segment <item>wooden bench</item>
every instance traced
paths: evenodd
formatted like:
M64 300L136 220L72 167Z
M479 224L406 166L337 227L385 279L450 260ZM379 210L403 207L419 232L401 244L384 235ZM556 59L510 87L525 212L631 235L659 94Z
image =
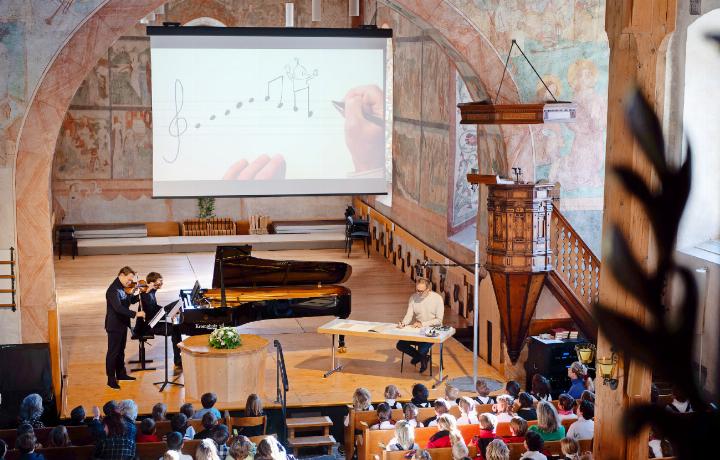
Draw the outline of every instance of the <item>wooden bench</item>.
M371 430L367 427L363 432L363 442L362 449L359 449L358 454L359 460L372 460L374 455L380 455L384 448L395 435L395 429L379 430ZM438 427L424 427L415 429L415 441L421 448L425 448L433 435L438 432ZM472 438L479 433L479 425L476 424L472 425L463 425L457 427L461 433L467 445Z
M37 449L37 452L45 456L46 460L92 460L95 449L94 445L48 448ZM167 448L166 442L153 442L151 443L138 443L136 446L136 455L142 460L156 460L162 457ZM196 449L202 440L186 440L181 451L186 454L194 456ZM16 460L21 456L18 450L12 450L5 456L6 460Z
M93 444L94 440L88 426L85 425L81 426L66 426L71 442L76 446L80 446ZM3 439L10 447L14 446L17 435L17 429L5 429L0 431L0 439ZM54 427L44 427L46 428L35 429L34 432L39 443L43 445L48 445L48 436L50 432ZM164 421L156 422L156 434L161 437L172 431L170 421ZM188 421L188 425L192 426L197 433L203 429L201 420L192 419ZM139 433L141 420L134 422Z
M226 409L224 416L224 422L232 434L233 432L233 428L236 427L241 428L262 426L262 432L260 436L264 436L266 433L267 423L267 419L266 415L254 417L234 417L230 416L230 414Z
M452 448L449 447L445 448L441 448L427 449L431 456L432 460L453 460L452 453ZM383 450L380 456L376 456L376 460L407 460L406 457L411 451L389 451ZM476 446L468 446L469 458L475 458L477 454L477 450Z
M562 456L561 441L548 441L544 443L543 453L548 456ZM524 444L525 443L512 443L508 445L510 452L510 460L518 460L526 450ZM583 440L579 442L580 448L580 452L583 453L587 451L592 451L592 440Z
M333 424L331 419L326 416L319 416L315 417L306 417L286 418L286 424L288 431L288 444L292 446L294 454L297 458L300 448L305 447L314 447L323 446L327 448L328 455L332 455L332 448L336 442L335 438L330 435L330 428ZM312 431L315 430L322 430L322 435L312 436L297 436L296 432Z

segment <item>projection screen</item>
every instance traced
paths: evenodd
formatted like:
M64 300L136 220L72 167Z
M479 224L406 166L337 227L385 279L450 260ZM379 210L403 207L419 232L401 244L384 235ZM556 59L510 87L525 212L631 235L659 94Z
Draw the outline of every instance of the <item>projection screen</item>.
M268 28L147 27L151 42L153 141L153 197L387 194L386 163L391 156L389 136L392 130L387 71L391 57L391 30Z

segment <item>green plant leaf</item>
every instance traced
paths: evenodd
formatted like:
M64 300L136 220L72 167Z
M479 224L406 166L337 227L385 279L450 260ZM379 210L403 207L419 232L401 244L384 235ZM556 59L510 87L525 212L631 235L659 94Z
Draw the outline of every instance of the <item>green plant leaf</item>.
M654 201L655 197L647 186L642 178L634 171L630 168L623 166L617 166L613 168L613 172L617 175L627 190L634 195L644 204L646 208L651 207Z
M652 295L647 289L652 283L648 278L644 269L637 262L633 256L626 240L624 236L617 227L613 226L610 231L609 239L610 249L605 261L609 266L616 280L626 291L648 307L652 307Z
M664 140L660 124L651 106L640 91L635 87L628 96L625 109L626 119L632 133L660 175L664 175L667 170L667 165L665 154Z

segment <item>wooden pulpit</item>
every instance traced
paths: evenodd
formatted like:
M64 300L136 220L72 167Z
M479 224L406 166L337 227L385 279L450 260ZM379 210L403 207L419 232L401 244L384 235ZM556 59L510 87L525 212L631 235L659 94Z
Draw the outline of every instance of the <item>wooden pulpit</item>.
M499 309L502 330L510 359L516 364L528 333L530 324L548 272L552 270L552 255L550 233L551 217L553 205L551 195L553 184L512 183L493 183L486 180L487 176L469 174L468 182L488 185L488 236L486 268L490 274Z

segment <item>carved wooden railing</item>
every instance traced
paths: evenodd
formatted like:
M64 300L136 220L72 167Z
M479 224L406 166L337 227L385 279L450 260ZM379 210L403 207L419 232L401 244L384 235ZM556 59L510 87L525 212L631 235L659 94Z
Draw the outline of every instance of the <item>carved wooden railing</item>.
M558 209L554 207L552 215L551 229L554 269L588 309L599 300L600 261Z

